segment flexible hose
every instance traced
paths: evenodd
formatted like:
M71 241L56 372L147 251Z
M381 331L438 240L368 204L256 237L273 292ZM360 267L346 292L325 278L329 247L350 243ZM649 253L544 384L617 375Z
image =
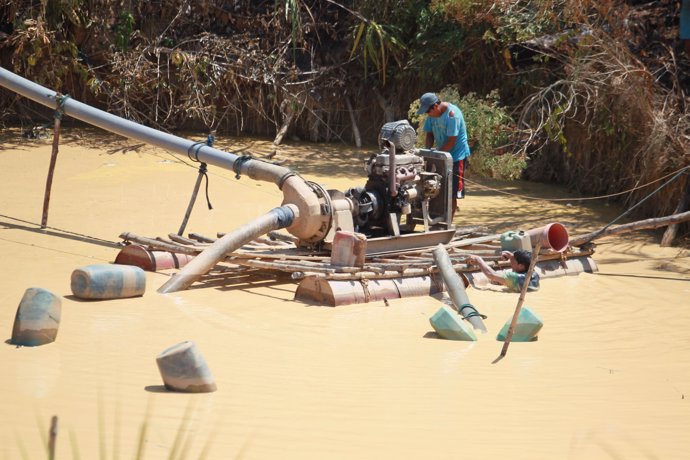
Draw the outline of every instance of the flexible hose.
M216 241L193 259L176 274L158 289L158 293L169 293L187 289L200 277L204 275L229 254L245 244L260 236L272 231L288 227L298 215L298 208L294 205L290 204L273 209L267 213L228 233Z

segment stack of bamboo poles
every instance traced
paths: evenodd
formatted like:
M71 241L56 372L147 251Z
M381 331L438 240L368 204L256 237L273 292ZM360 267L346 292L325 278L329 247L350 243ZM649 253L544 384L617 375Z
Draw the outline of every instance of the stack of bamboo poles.
M330 251L298 247L295 237L279 232L272 232L265 236L260 237L227 255L223 263L235 268L240 267L276 272L288 272L294 280L301 280L308 276L317 276L332 280L392 279L425 276L440 272L434 261L431 247L367 256L363 267L338 266L331 264ZM456 272L479 272L477 265L466 264L467 255L477 254L498 269L510 268L509 262L501 259L500 235L484 235L472 237L472 234L458 232L453 240L445 246ZM120 235L126 244L135 243L154 250L193 255L198 254L216 240L191 232L188 238L169 233L168 238L147 238L126 231ZM539 261L562 260L572 257L587 256L593 254L593 249L570 249L563 254L547 250L541 251Z

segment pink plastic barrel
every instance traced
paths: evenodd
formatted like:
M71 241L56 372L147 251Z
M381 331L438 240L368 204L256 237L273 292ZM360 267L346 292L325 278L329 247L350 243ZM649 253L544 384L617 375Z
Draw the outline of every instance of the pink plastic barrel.
M155 272L159 270L178 268L184 267L193 257L192 255L162 251L152 251L141 245L135 244L129 244L122 249L118 254L114 262L115 264L124 265L131 265L139 267L147 271Z
M565 227L559 223L552 223L542 227L528 231L533 248L539 242L541 242L543 248L549 248L559 252L563 252L568 248L569 240L569 236Z
M367 244L366 236L359 233L338 230L335 234L332 245L331 256L331 264L336 266L363 267L365 260Z

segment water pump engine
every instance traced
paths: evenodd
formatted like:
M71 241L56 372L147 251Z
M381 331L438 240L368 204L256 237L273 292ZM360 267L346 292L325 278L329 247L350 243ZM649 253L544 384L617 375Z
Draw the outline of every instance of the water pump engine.
M344 194L352 203L351 210L354 230L363 233L369 237L392 236L413 232L418 223L422 225L425 231L451 228L452 159L447 152L415 148L416 132L406 119L384 124L379 135L379 143L380 153L373 154L365 163L368 179L364 187L349 188Z

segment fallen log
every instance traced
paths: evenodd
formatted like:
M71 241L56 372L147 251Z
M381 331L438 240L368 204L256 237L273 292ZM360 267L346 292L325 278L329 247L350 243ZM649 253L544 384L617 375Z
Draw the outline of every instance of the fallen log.
M664 217L652 218L607 228L575 237L570 239L570 246L580 246L602 237L607 236L627 233L638 230L642 230L653 229L683 222L690 221L690 211Z

